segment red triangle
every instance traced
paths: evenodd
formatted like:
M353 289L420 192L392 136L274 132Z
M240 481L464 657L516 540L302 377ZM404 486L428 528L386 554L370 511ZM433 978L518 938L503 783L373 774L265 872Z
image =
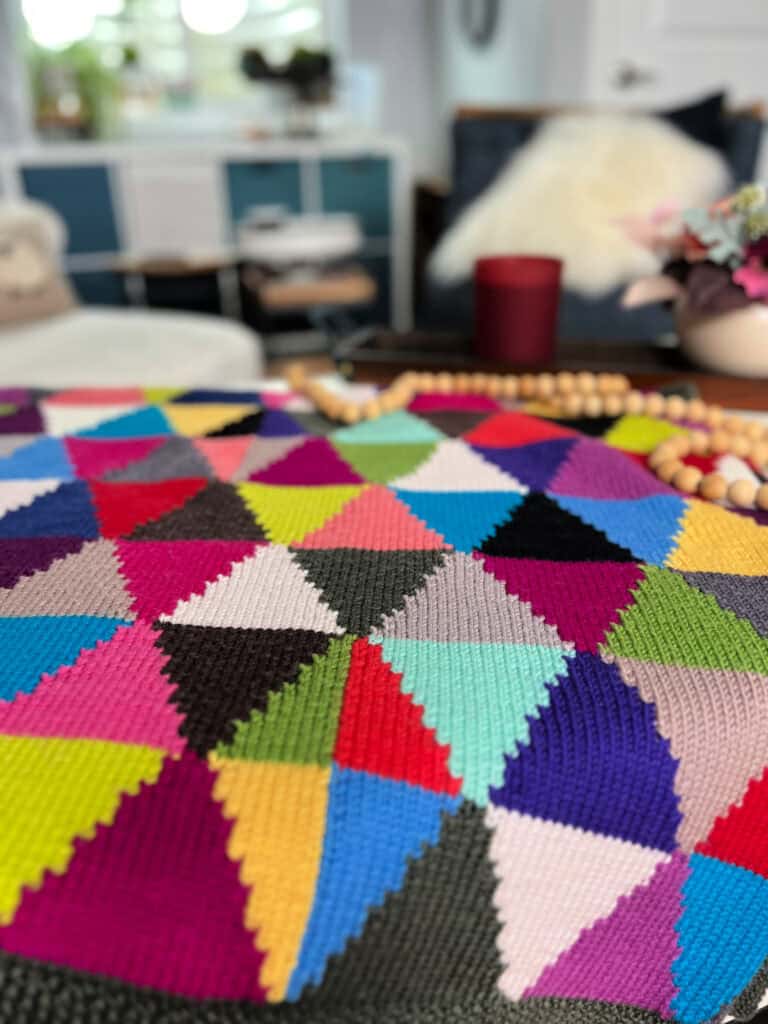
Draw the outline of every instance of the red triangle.
M380 647L358 638L353 645L334 755L338 765L418 785L431 790L456 796L460 790L461 780L453 777L448 770L449 748L437 743L434 731L425 727L422 720L422 709L414 703L412 697L400 690L401 675L395 673L382 660Z
M75 468L77 476L84 479L98 479L108 472L123 469L133 462L143 459L166 441L167 437L153 437L130 439L111 439L97 440L68 437L64 439L71 460Z
M716 820L708 838L696 847L697 852L744 868L762 876L768 877L768 777L768 767L759 779L752 779L741 801L732 805L726 814Z
M205 762L188 753L178 760L167 759L156 785L143 787L136 796L124 797L111 827L99 825L91 842L76 838L74 855L65 875L47 874L40 889L27 891L13 923L0 930L0 947L9 952L194 998L244 999L262 1002L265 995L258 982L263 955L255 948L255 938L243 925L247 892L238 879L238 866L226 853L230 829L211 793L215 777Z
M422 550L445 549L449 546L441 536L430 529L410 512L404 504L398 500L392 492L382 485L371 485L352 501L347 502L339 513L314 532L306 536L303 541L293 546L300 548L354 548L374 550Z
M110 640L83 652L74 664L60 668L54 675L44 675L32 694L19 693L10 703L0 702L0 732L9 735L95 739L150 746L178 755L186 748L178 730L183 718L170 700L174 689L163 671L167 658L155 644L157 636L146 623L138 622L133 626L121 627Z
M193 444L206 459L211 467L217 479L230 482L240 466L253 439L250 435L239 435L230 437L206 438L192 438Z
M490 416L462 436L470 443L482 447L511 447L560 438L580 436L577 433L554 422L533 417L520 412L503 412Z
M577 649L595 653L610 627L619 621L619 611L634 602L633 591L643 577L642 569L634 562L572 562L500 557L477 555L483 560L485 569L504 584L508 593L519 597L530 604L534 612L556 627L562 639L574 642Z
M253 554L257 546L255 541L220 540L134 541L118 540L117 548L124 576L127 580L128 590L134 598L132 608L139 617L151 622L163 614L171 614L178 603L194 594L202 594L206 583L229 573L233 564Z
M156 519L182 506L209 483L205 478L180 478L160 482L142 483L110 483L91 481L90 486L101 529L101 535L110 538L129 535L137 526Z

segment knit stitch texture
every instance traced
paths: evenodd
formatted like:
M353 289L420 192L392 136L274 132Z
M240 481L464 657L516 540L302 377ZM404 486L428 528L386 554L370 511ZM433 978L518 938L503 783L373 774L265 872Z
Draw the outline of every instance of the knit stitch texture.
M675 428L643 416L560 421L487 399L421 394L408 409L348 428L327 423L297 397L265 387L263 391L100 389L49 393L0 388L0 1023L5 1024L374 1024L702 1024L755 1011L768 984L768 530L761 519L681 496L646 471L643 454Z

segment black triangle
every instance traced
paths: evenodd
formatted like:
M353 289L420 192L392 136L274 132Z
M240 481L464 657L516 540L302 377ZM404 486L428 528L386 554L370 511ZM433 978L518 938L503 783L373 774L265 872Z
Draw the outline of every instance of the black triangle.
M426 412L418 412L417 415L422 419L428 422L438 430L450 437L454 438L470 431L489 416L489 411L476 412L472 411L448 410L437 410Z
M532 492L526 498L483 544L481 548L483 553L494 556L526 558L555 561L600 561L629 562L637 560L630 551L610 541L606 535L562 508L544 493Z
M350 632L364 636L378 623L382 615L404 607L405 596L414 593L427 575L443 564L444 554L440 551L429 550L399 551L379 551L341 548L337 549L298 549L292 553L310 578L321 590L324 598L337 613L340 625Z
M234 738L235 722L247 719L253 709L265 711L269 692L278 690L295 677L301 665L312 661L313 655L326 653L330 638L327 634L311 631L189 626L172 623L160 623L157 645L171 658L163 670L175 687L170 699L185 716L179 731L194 751L203 756L220 742L231 742Z
M318 1005L342 1005L349 1000L382 1007L392 1004L472 1001L471 997L493 991L501 968L495 942L499 927L493 908L493 895L497 884L488 855L489 837L480 809L466 802L454 816L445 813L439 841L410 863L401 889L389 895L383 905L372 910L360 937L351 939L344 953L331 958L321 987L304 993L302 999Z
M609 431L621 416L600 416L598 417L560 418L556 418L551 421L585 435L596 437L601 437Z
M257 434L264 414L262 409L248 414L236 421L216 430L212 431L205 435L208 437L222 437L244 435Z
M265 540L265 534L246 507L233 485L217 481L208 485L179 508L154 521L138 526L130 537L135 540Z

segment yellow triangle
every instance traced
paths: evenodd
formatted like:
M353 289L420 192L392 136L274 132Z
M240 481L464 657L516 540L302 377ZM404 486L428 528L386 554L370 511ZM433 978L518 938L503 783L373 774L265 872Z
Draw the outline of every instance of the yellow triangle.
M112 823L123 794L136 794L141 782L155 782L166 753L148 747L94 740L0 736L0 777L3 781L3 795L0 804L0 924L12 921L25 887L39 888L46 870L59 874L65 871L74 852L74 837L93 838L97 823Z
M362 492L365 485L290 486L280 486L249 482L238 484L238 491L259 525L264 529L269 540L275 543L287 544L296 543L321 526L330 518L338 513L344 505Z
M659 444L668 438L685 432L682 428L661 420L649 416L629 414L624 416L616 422L604 436L603 440L609 445L638 454L648 454Z
M176 434L188 437L200 437L233 423L258 410L253 404L237 404L225 403L217 404L199 403L180 403L162 405L163 413Z
M232 760L210 756L211 764L218 774L214 789L214 797L222 803L225 816L233 820L228 847L228 856L241 864L240 879L249 889L245 920L246 927L256 933L258 946L265 954L260 980L271 1002L283 1001L298 958L302 939L312 907L320 864L325 826L330 768L310 765Z
M750 576L768 575L768 528L759 526L752 520L729 511L719 506L695 499L690 499L676 546L667 559L667 565L671 568L689 572L708 572Z

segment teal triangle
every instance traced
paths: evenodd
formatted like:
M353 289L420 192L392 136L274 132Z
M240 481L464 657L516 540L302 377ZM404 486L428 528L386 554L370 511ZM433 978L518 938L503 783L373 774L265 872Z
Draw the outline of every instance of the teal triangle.
M95 427L79 432L76 436L84 438L112 438L172 435L174 432L169 425L161 410L154 406L146 406L135 411L103 422Z
M12 454L0 460L0 479L26 479L57 478L61 480L72 480L75 475L62 439L50 437L41 437L31 443L15 450Z
M676 927L680 953L672 968L673 979L678 990L671 1004L675 1019L684 1024L693 1024L712 1019L746 987L768 956L768 879L741 868L697 853L690 857L690 874L683 886L682 895L683 912Z
M323 853L313 906L297 964L290 981L287 997L294 1001L309 982L321 982L329 956L342 951L351 936L360 936L370 909L382 904L387 893L400 890L410 859L420 855L423 844L435 845L439 838L444 810L454 814L461 800L405 783L358 771L334 766L329 789Z
M484 540L493 533L497 525L506 520L512 510L521 504L525 496L516 492L461 492L420 492L397 489L395 493L427 526L443 536L456 550L468 553L481 546Z
M550 495L561 507L601 530L614 542L630 550L638 560L652 565L663 566L675 544L675 539L682 527L682 519L687 507L686 500L676 495L657 495L631 500L608 500L556 495Z
M73 665L83 650L95 647L98 642L109 640L120 626L132 624L121 619L83 616L39 616L35 617L0 618L0 700L10 701L19 693L31 693L43 674L54 674L61 665Z
M425 443L445 440L447 436L425 420L408 412L402 410L381 416L377 419L362 422L353 426L341 428L333 433L331 439L335 441L362 444Z
M499 787L504 782L505 754L512 754L529 739L529 719L550 703L549 684L560 682L556 677L566 673L569 654L561 648L526 644L451 642L386 638L381 641L384 661L390 663L394 671L403 675L401 690L412 695L416 703L423 706L425 726L436 729L438 743L450 745L449 766L452 774L462 778L462 793L480 806L488 804L490 786Z

